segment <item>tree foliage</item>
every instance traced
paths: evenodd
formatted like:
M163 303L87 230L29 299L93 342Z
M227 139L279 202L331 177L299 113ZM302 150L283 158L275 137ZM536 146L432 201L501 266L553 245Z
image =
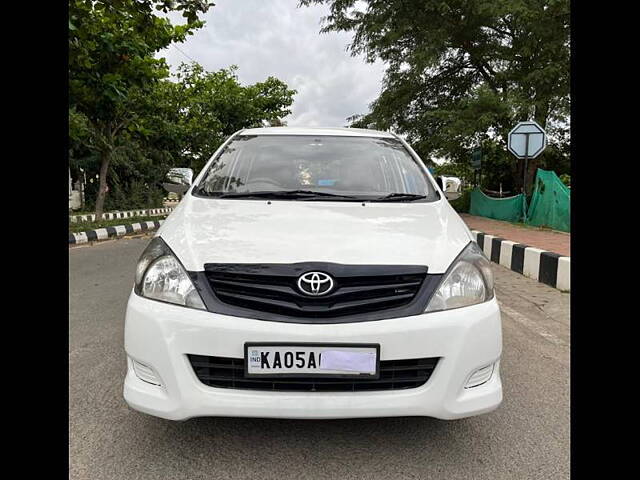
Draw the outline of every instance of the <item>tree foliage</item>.
M443 157L454 162L469 162L472 148L481 144L486 151L494 151L508 168L498 171L496 176L518 188L522 183L522 164L506 154L506 135L518 121L536 119L550 134L550 150L529 164L528 183L532 182L535 169L549 159L562 169L568 168L569 62L569 0L426 0L420 1L394 0L300 0L302 5L324 3L330 5L330 14L324 20L323 32L346 31L354 34L350 49L353 54L363 54L368 61L383 60L387 66L381 94L373 103L369 113L356 119L354 126L372 126L379 129L393 129L407 137L421 155L427 157Z
M281 80L271 77L262 82L246 86L241 85L236 74L236 66L214 72L207 72L197 63L180 65L174 80L159 82L153 91L139 99L140 105L144 105L144 113L141 117L138 126L146 141L157 153L164 152L169 155L172 166L190 167L197 171L201 169L214 152L229 135L243 128L260 126L264 123L274 121L288 115L296 91L290 89Z
M169 68L163 58L156 58L156 53L174 42L182 42L195 30L205 25L198 17L214 4L201 0L69 0L69 151L72 168L77 172L81 168L87 173L87 203L94 207L99 218L104 208L135 208L161 202L160 180L170 166L188 166L199 169L227 135L241 128L277 120L288 114L295 92L278 79L271 77L254 85L242 86L236 77L236 67L208 73L196 63L181 66L175 78L170 78ZM172 25L168 19L157 14L180 10L185 20L184 25Z

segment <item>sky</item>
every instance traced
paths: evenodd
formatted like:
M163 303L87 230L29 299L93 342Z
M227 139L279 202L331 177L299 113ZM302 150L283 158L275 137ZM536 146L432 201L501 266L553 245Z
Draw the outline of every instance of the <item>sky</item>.
M289 126L346 126L348 116L369 112L368 105L377 98L380 92L384 66L382 62L367 64L362 56L352 57L346 48L352 37L351 33L320 33L322 17L329 13L325 5L297 8L298 0L215 0L215 4L202 19L206 21L206 25L181 43L160 52L159 56L164 57L173 70L183 62L194 60L210 71L237 65L237 75L243 85L264 81L269 76L277 77L299 92L293 97L292 114L284 118ZM173 24L184 22L180 14L169 14Z

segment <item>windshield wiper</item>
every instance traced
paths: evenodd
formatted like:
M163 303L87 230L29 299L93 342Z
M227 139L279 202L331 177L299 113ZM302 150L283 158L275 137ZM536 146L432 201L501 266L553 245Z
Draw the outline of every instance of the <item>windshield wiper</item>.
M339 194L306 190L287 190L285 191L266 191L244 192L227 192L215 196L218 198L273 198L280 199L284 198L291 199L311 199L321 197L329 197L338 199L355 200L359 200L357 197Z
M423 199L427 198L426 195L415 194L405 193L390 193L390 194L370 200L376 202L382 202L403 201L411 201Z

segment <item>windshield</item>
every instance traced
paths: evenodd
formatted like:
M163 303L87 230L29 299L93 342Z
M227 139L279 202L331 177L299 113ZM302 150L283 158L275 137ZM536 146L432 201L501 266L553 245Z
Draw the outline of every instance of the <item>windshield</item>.
M274 197L298 199L403 201L434 200L438 198L434 188L429 183L424 172L398 139L389 138L338 136L273 135L241 135L234 138L211 164L200 182L194 189L195 195L227 198Z

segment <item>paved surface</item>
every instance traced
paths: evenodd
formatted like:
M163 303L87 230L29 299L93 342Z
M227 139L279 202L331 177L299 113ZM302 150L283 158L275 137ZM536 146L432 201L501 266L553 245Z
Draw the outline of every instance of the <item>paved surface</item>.
M217 418L203 418L177 423L154 418L128 409L121 395L126 362L123 347L124 312L136 261L149 238L130 238L70 249L70 392L70 479L317 479L321 478L364 479L568 479L569 473L569 296L494 264L498 298L502 305L504 349L501 367L505 399L499 409L487 415L449 422L426 418L396 418L317 421Z
M470 229L477 230L509 240L557 253L561 255L570 256L570 234L568 233L533 227L518 226L511 223L492 219L464 214L459 214L463 219Z

